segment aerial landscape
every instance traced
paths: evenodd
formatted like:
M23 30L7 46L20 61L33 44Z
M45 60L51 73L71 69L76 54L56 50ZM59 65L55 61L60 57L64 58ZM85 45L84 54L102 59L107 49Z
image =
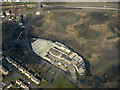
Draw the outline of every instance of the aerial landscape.
M46 88L71 88L75 89L82 88L120 88L120 76L119 78L120 72L119 56L120 30L120 22L119 14L120 14L119 10L120 2L19 2L19 0L13 2L10 0L2 0L1 5L2 10L0 12L0 21L2 28L2 37L1 35L2 41L2 49L0 49L1 61L2 59L1 66L1 71L0 88L4 90L11 89L16 89L18 88L23 89Z

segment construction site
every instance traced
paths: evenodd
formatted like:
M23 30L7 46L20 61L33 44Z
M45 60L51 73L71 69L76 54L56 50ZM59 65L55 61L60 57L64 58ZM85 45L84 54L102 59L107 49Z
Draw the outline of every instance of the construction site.
M81 75L84 73L85 73L86 69L85 68L85 64L83 58L76 53L71 50L63 44L58 42L54 42L49 40L42 39L38 39L32 42L32 48L35 53L44 59L48 61L52 64L61 69L65 71L70 71L70 73L74 73L74 75L76 70L80 76Z

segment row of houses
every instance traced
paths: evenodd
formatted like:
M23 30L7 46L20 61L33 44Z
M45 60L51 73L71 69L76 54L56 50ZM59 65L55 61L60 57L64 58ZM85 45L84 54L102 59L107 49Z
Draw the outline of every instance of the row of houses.
M11 15L11 9L10 11L0 12L0 15L4 15L8 16Z
M22 81L18 79L17 81L16 79L16 83L19 85L21 86L19 87L26 88L30 88L28 86L23 83L25 82L22 82Z
M2 90L7 90L11 88L13 85L14 84L10 83L5 86L1 88L3 89L0 90L4 89Z
M24 21L24 18L25 14L24 16L19 14L20 15L16 15L14 12L13 14L11 10L8 11L5 11L1 12L3 11L0 12L1 22L4 20L13 21L14 20L18 21L18 19L20 23ZM21 26L22 26L22 25L21 24Z
M2 71L1 69L2 74L7 75L9 74L9 71L2 66Z
M31 81L35 82L36 84L40 84L40 80L38 79L34 76L33 75L33 74L28 71L23 67L21 66L16 62L12 60L8 57L6 57L7 61L17 68L17 69L27 76L27 77L31 79Z
M0 20L1 24L3 20L7 20L10 21L14 20L14 17L12 17L16 14L12 14L11 11L6 11L4 12L0 12L0 17L1 19Z

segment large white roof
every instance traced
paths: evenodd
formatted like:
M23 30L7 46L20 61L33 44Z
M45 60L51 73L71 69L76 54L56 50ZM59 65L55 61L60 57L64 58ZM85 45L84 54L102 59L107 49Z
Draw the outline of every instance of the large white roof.
M49 49L54 47L53 44L53 42L48 40L40 39L38 39L32 43L32 45L33 51L42 57L44 57L49 50Z

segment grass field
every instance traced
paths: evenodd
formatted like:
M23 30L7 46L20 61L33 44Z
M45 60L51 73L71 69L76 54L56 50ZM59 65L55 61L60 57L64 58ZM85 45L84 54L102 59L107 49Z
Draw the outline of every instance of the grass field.
M69 81L62 76L59 75L59 77L58 75L54 84L53 87L50 88L75 88Z
M32 27L33 28L30 33L30 34L33 38L34 36L51 40L55 41L59 41L62 43L63 43L71 48L76 52L83 56L84 58L90 62L90 68L92 73L95 74L102 73L103 70L107 70L111 65L116 65L117 63L118 57L117 55L118 51L116 45L118 44L117 41L117 37L112 39L113 40L109 40L106 38L114 35L114 34L111 30L110 26L112 26L114 29L117 24L116 22L117 22L118 19L117 16L119 14L110 12L112 13L103 12L103 13L93 11L95 12L66 12L50 13L44 16L35 23ZM113 24L112 25L113 20L115 23Z
M119 56L118 49L120 41L118 37L115 36L119 34L115 32L118 31L118 27L118 13L113 13L115 12L109 11L100 12L97 10L91 10L88 12L87 8L85 12L85 10L81 10L81 12L63 12L62 10L59 12L50 13L46 15L43 16L33 24L31 30L29 34L30 37L38 37L55 41L58 41L73 49L76 52L84 57L84 59L90 63L90 70L93 75L96 75L100 77L110 70L110 67L116 66L118 63ZM38 58L34 56L30 57L31 55L28 51L26 47L24 46L24 42L13 43L18 37L18 36L21 31L19 28L13 29L14 27L18 25L18 23L3 22L2 26L2 30L3 50L7 51L6 56L12 56L10 57L17 60L21 60L22 63L27 65L34 69L34 71L38 73L41 72L48 74L46 71L46 68L42 68L37 62ZM70 88L74 87L70 82L61 76L58 76L53 87L55 88L57 87L61 87L65 88L69 87ZM104 85L107 87L112 87L112 86L112 82L108 82ZM63 3L61 4L68 5L73 5L78 4L79 6L79 3ZM112 5L115 7L117 7L116 3L111 4L110 2L107 6ZM91 3L89 4L81 3L81 5L91 5ZM32 15L28 15L28 19L31 19ZM114 38L108 38L111 37L114 36ZM95 4L99 6L99 5L95 3ZM106 5L105 3L102 5ZM44 83L40 85L44 85ZM115 83L113 84L116 84L116 80ZM117 86L115 85L113 85L113 86Z

